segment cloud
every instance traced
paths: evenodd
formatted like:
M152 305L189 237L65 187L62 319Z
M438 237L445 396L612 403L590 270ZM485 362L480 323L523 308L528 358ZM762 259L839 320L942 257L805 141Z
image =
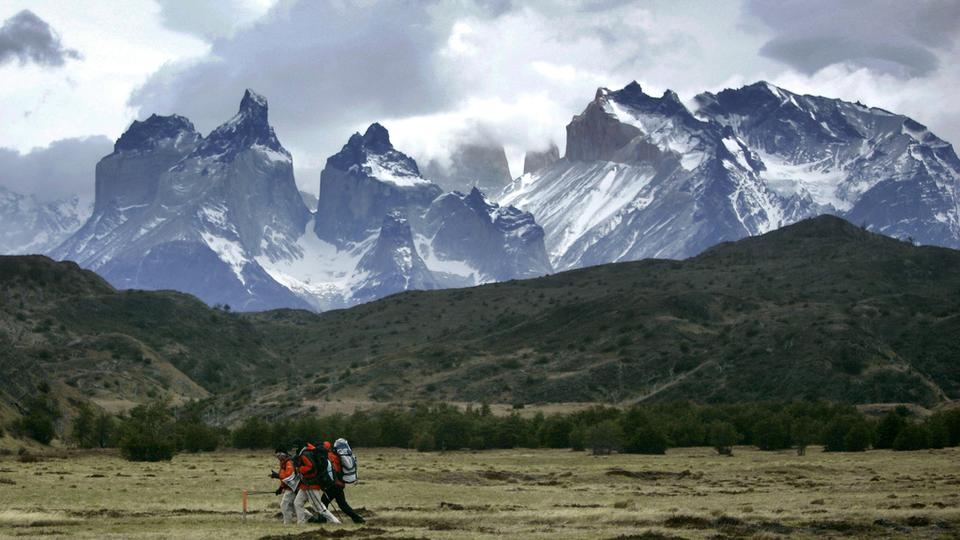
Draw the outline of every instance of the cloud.
M352 2L304 2L272 11L257 23L238 31L234 36L215 41L209 54L199 60L169 64L153 75L128 100L142 114L175 112L189 117L203 130L211 129L233 115L244 88L252 88L269 98L271 119L283 141L300 140L302 148L319 144L328 150L343 144L356 124L395 114L417 114L446 105L447 96L432 67L432 55L447 35L433 26L425 3L386 2L373 9L363 9Z
M0 65L7 63L15 59L22 65L33 63L39 65L56 67L64 65L68 59L80 59L82 55L78 51L64 47L57 32L45 21L29 10L23 10L6 20L0 28Z
M848 0L841 2L830 0L749 0L745 7L747 13L755 17L773 31L773 37L760 48L760 54L784 63L808 75L835 64L845 64L905 78L928 76L942 65L941 54L950 51L956 40L960 26L960 3L953 0L931 0L916 2L904 2L897 0Z
M231 36L239 29L251 23L266 13L274 5L274 0L154 0L159 4L161 21L169 29L209 40Z
M78 195L84 201L92 201L94 188L95 166L99 159L112 152L112 141L103 136L64 139L55 141L46 147L34 149L24 154L7 148L0 148L0 185L13 191L24 194L34 194L42 201L51 201Z

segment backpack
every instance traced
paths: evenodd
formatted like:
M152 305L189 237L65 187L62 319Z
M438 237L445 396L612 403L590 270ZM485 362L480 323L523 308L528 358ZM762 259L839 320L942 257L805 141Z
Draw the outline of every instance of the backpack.
M304 483L308 485L319 485L323 491L335 486L335 479L333 466L327 458L323 449L319 448L310 449L304 448L300 452L298 457L306 456L313 465L311 472L302 476Z
M339 456L341 467L341 480L346 484L351 484L356 483L358 479L357 472L357 460L347 440L340 438L335 441L333 445L335 453Z

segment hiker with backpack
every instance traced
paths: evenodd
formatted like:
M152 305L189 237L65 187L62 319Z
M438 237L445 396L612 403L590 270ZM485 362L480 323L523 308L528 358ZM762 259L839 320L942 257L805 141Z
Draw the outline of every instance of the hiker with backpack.
M280 485L275 493L282 496L280 506L284 525L293 523L296 513L295 501L299 484L299 476L296 472L291 454L282 448L276 448L275 454L279 462L279 472L271 471L270 477L276 479L280 480Z
M331 513L322 500L321 493L335 484L332 465L322 451L310 443L306 443L296 455L295 466L300 478L295 504L298 522L302 524L313 520L305 507L306 501L310 501L314 508L327 522L340 523L340 520Z
M324 505L328 505L335 500L340 508L356 523L364 523L365 519L354 511L345 498L344 487L357 481L357 469L355 457L347 441L341 437L332 444L325 441L323 445L327 452L327 460L332 465L333 475L333 484L325 489L321 500Z

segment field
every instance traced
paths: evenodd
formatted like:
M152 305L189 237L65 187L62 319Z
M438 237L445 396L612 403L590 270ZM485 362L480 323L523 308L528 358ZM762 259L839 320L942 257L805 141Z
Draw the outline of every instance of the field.
M666 456L615 455L598 457L561 450L526 450L419 454L392 449L359 449L361 483L348 489L348 500L369 518L367 525L285 527L277 520L278 498L271 494L250 494L247 518L241 515L241 490L272 491L276 484L266 476L275 462L269 452L229 451L215 454L179 455L171 463L137 464L123 461L113 452L71 452L23 464L14 456L0 457L0 538L256 538L300 534L297 538L599 538L763 538L884 537L957 538L960 534L960 449L899 453L878 451L856 454L825 454L814 448L801 458L792 452L763 452L737 447L733 457L721 457L705 448L671 450Z

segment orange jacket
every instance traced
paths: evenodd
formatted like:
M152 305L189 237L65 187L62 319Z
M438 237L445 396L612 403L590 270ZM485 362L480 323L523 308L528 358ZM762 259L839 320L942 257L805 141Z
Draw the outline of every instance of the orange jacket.
M338 487L345 487L345 483L340 479L342 471L342 466L339 455L333 450L330 442L324 442L323 445L327 452L327 456L332 465L335 474L336 482L335 482Z
M324 473L324 471L317 471L314 463L308 456L301 453L299 457L299 471L303 478L301 480L300 489L309 490L320 490L319 479L319 475ZM305 449L312 450L316 450L316 447L308 442Z
M281 480L283 479L288 477L294 473L294 467L293 460L289 458L284 458L286 459L281 460L279 473L278 474L281 479L280 485L281 489L286 490L290 490L290 487L284 482Z

